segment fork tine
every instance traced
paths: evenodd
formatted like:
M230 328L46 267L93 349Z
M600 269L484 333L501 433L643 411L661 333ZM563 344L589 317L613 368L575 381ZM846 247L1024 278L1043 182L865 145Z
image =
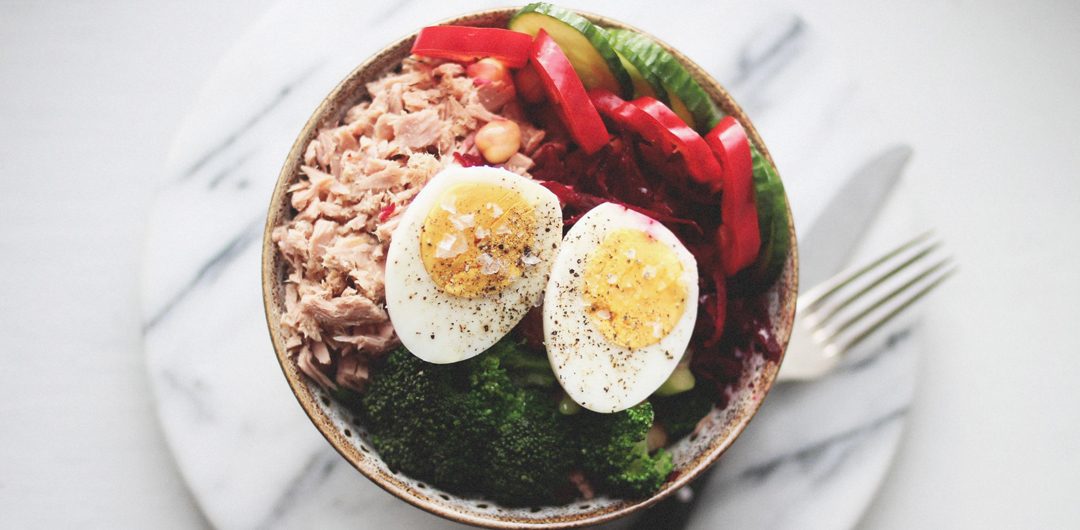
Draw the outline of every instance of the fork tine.
M925 278L939 270L950 262L952 258L945 258L935 263L902 284L889 291L875 300L868 297L868 299L874 300L857 313L843 320L839 325L830 328L833 336L837 336L874 311L906 291Z
M877 259L863 266L839 273L831 279L815 287L800 297L800 302L804 302L803 311L814 311L818 306L837 292L864 275L931 236L933 232L932 230L923 233L904 243Z
M940 241L931 241L910 257L886 270L871 280L866 285L831 307L824 317L814 317L823 326L840 312L858 300L864 299L866 295L888 280L924 258L941 245ZM923 274L932 272L931 270ZM943 265L941 262L938 266Z
M875 303L871 309L879 307L898 294L909 289L921 280L926 278L947 264L952 265L916 291L900 301L898 305L856 333L854 337L838 348L840 353L847 352L877 331L887 323L944 282L958 271L958 266L951 264L951 258L946 258L889 294L880 302ZM872 311L868 310L863 312L853 320L857 321Z

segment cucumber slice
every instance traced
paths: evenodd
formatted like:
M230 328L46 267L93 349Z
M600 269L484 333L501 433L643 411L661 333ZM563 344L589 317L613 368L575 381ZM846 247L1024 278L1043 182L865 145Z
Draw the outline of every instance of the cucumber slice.
M672 110L689 126L696 129L696 121L691 111L687 107L686 105L677 95L669 94L669 104Z
M662 385L655 391L653 395L662 397L666 397L676 395L691 390L695 387L696 379L688 365L679 365Z
M725 115L707 93L674 57L651 39L632 30L613 29L609 31L612 45L627 62L637 68L658 93L666 93L667 99L662 98L678 116L690 126L703 133L711 130ZM790 227L788 222L786 193L777 171L756 146L751 144L754 182L761 240L761 245L757 261L747 270L753 282L762 286L770 286L783 269L790 247Z
M700 132L707 132L724 116L705 90L699 85L677 59L648 37L631 30L614 29L609 32L613 46L641 71L646 80L653 79L654 87L659 86L668 94L667 103L686 123Z
M604 88L625 98L631 97L633 93L632 79L610 44L607 31L572 11L541 2L527 5L516 13L509 22L509 29L535 36L543 28L565 53L587 90L595 88Z
M646 97L652 97L657 99L664 100L665 98L661 96L650 82L646 80L641 72L621 54L616 51L623 66L630 76L632 81L633 89L633 98Z
M783 269L790 246L790 228L787 215L787 201L783 185L775 168L755 146L751 145L753 165L753 174L761 240L759 255L755 263L749 268L751 276L756 284L763 286L770 286Z
M625 48L625 39L616 39L613 32L619 30L610 30L609 35L609 40L632 79L634 88L634 98L649 96L668 103L668 95L660 79L650 71L646 70L644 62L640 60L640 56Z

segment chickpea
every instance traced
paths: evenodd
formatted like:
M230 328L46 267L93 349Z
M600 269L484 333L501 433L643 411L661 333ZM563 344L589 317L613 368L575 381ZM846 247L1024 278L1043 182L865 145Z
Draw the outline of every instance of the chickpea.
M663 426L659 424L653 424L646 436L646 442L648 451L652 452L667 445L668 439L667 433Z
M504 163L509 159L520 149L521 141L521 132L519 126L512 120L499 119L487 123L478 130L475 137L475 143L485 160L493 164Z
M507 84L511 84L511 79L509 69L499 60L492 58L484 58L468 66L466 70L467 75L471 78L478 84L493 82L499 82Z

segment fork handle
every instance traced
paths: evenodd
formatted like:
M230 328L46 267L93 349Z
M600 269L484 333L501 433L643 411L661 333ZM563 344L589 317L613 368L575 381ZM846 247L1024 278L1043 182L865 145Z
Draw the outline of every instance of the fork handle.
M839 360L840 355L833 352L825 351L815 343L808 332L797 325L793 328L791 338L777 376L776 382L797 381L806 381L819 378L831 370Z

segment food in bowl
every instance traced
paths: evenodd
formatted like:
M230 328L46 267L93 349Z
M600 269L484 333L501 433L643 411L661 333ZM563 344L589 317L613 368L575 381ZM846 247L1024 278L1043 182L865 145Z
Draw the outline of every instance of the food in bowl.
M453 493L491 498L505 505L555 504L600 495L647 498L670 479L675 467L666 446L692 433L713 408L726 406L729 392L753 363L782 355L758 293L772 286L788 258L790 238L785 195L776 172L736 119L725 116L678 60L643 34L607 31L572 12L543 3L521 8L506 29L440 26L422 29L401 68L367 85L369 99L348 110L338 125L322 129L305 150L301 178L288 188L292 216L273 229L272 239L287 269L280 329L290 356L302 372L359 414L375 449L390 467Z
M509 333L532 307L539 303L562 235L562 214L557 197L535 181L495 167L449 167L428 182L405 211L391 241L386 260L386 306L397 335L405 348L424 361L440 364L459 362L484 352Z

